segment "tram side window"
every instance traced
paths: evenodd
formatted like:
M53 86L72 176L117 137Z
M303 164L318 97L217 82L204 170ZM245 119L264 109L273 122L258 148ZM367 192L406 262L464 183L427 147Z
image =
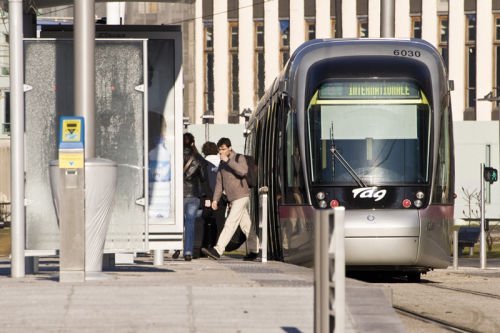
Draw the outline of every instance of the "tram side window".
M432 199L434 203L451 204L453 201L453 193L454 189L452 188L454 185L452 181L453 177L452 172L453 155L452 150L451 139L452 135L451 130L451 113L448 107L443 107L444 111L442 115L440 130L440 137L437 166L436 175L435 188Z
M304 181L304 174L302 168L302 161L300 153L297 130L296 115L294 112L289 111L286 120L286 172L286 189L285 193L286 203L293 204L303 204L305 196Z

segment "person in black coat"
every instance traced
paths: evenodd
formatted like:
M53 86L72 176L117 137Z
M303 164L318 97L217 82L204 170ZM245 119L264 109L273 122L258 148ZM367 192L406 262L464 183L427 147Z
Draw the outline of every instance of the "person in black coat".
M183 160L184 158L183 177L184 217L184 248L183 252L185 261L191 261L193 254L195 227L195 222L198 210L200 206L200 200L207 192L206 162L204 158L198 153L194 143L194 136L190 133L184 133L184 149Z

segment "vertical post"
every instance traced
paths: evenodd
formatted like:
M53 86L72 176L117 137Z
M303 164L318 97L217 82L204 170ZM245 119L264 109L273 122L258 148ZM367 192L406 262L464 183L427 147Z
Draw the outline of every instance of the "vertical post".
M480 265L481 269L486 269L486 250L485 219L485 206L484 183L484 163L480 163L480 181L481 203L481 210L480 233Z
M259 189L259 198L261 209L260 219L259 224L262 227L261 244L262 253L261 260L263 263L267 262L267 254L268 222L267 210L268 196L268 187L264 187Z
M342 0L334 0L335 2L335 36L332 36L336 38L341 38L343 37L342 20Z
M25 192L24 189L24 102L23 79L24 75L23 66L23 0L9 0L9 16L10 46L9 50L10 62L10 80L11 102L11 187L12 195L11 200L12 204L11 218L12 216L11 233L12 240L11 251L12 258L11 263L11 277L16 278L25 277L25 224L24 201Z
M164 263L164 250L157 249L153 251L154 258L153 256L153 262L154 266L162 266Z
M458 229L455 225L453 232L453 268L454 270L458 270Z
M346 325L346 309L345 305L346 301L345 266L345 238L344 223L345 207L336 207L334 210L334 241L335 255L334 268L335 266L334 277L335 295L334 304L335 326L335 332L344 332Z
M393 38L395 35L395 0L381 0L381 15L380 36L386 38Z
M74 0L75 11L74 24L74 53L75 93L75 115L84 117L85 121L85 159L96 157L95 150L95 60L94 56L95 50L95 24L94 20L95 14L95 0Z
M330 313L329 304L329 299L330 291L329 287L330 283L329 268L329 238L330 234L329 229L329 220L330 212L327 210L321 210L317 216L315 223L314 232L315 239L314 240L314 286L315 290L314 295L315 299L314 306L315 321L314 322L314 332L325 333L329 331L329 317Z

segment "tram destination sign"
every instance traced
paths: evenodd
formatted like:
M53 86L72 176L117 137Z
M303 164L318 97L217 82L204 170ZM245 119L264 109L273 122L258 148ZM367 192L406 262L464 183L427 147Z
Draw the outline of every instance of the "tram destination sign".
M324 83L319 90L319 99L419 99L420 97L419 89L416 84L410 81L398 80L342 80L340 81L332 81Z

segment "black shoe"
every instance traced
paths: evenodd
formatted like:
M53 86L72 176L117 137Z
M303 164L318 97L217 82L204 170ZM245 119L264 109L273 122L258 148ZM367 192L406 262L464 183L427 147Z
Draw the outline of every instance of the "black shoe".
M180 250L175 250L175 251L172 256L173 259L177 259L180 255Z
M245 256L243 258L244 261L253 261L258 258L258 253L251 252L249 253Z
M186 261L191 261L192 259L192 255L188 255L190 254L186 255L185 254L184 259Z
M220 257L219 253L212 247L213 248L203 248L201 249L202 253L206 254L209 258L216 260L218 260Z

